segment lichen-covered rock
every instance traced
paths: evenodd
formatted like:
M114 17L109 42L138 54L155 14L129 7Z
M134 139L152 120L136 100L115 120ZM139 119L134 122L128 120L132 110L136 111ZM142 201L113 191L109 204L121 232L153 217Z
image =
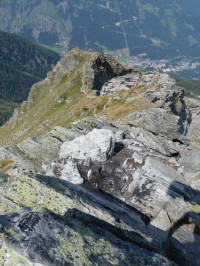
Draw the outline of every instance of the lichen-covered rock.
M134 262L136 265L147 264L151 266L162 265L176 265L166 258L160 255L161 251L161 246L157 241L152 238L154 233L153 227L147 229L143 220L138 212L119 201L106 195L96 193L57 178L38 175L32 175L31 178L27 176L16 179L12 179L8 181L10 186L6 189L8 183L4 183L0 188L1 195L0 216L0 231L4 236L4 247L8 246L7 251L9 257L8 264L15 259L17 260L21 258L22 265L32 265L35 263L39 263L43 265L65 265L70 263L73 265L93 265L97 262L103 265L106 263L114 263L120 265L127 265ZM0 251L0 260L1 258L1 246Z

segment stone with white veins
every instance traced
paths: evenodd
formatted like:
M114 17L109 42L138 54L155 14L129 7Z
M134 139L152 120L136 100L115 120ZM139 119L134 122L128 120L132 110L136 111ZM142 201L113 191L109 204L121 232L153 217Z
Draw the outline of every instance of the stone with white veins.
M66 158L71 157L75 159L85 160L89 157L90 157L92 161L106 161L112 156L114 152L115 142L115 137L112 131L111 130L103 129L94 129L86 135L78 137L71 141L67 141L63 143L60 149L59 156L61 158Z

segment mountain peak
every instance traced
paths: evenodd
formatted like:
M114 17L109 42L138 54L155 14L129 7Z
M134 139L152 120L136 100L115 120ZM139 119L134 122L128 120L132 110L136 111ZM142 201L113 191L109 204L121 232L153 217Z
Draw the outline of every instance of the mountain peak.
M180 103L179 110L182 105L182 91L175 85L175 81L165 74L151 73L143 73L139 71L122 65L112 58L99 53L93 53L74 49L59 61L52 71L48 73L46 78L42 81L33 85L28 98L15 113L10 121L0 128L2 144L20 141L29 136L38 135L42 134L57 126L70 127L72 122L88 117L98 117L102 119L121 121L125 123L131 115L132 117L143 110L149 109L158 106L180 114L177 108ZM176 106L172 105L176 101Z

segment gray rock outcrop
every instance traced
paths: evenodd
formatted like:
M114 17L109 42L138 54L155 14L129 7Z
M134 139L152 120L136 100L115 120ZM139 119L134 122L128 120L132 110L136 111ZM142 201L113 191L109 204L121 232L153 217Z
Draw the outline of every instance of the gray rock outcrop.
M79 74L84 78L78 82L89 103L100 103L101 113L94 112L95 117L91 117L72 121L71 128L54 127L49 133L38 137L30 137L14 145L0 148L0 232L3 237L0 247L0 260L2 252L7 254L3 262L13 266L13 259L16 264L25 259L29 266L38 263L45 265L147 265L151 266L166 265L197 266L199 262L199 232L200 228L199 215L200 211L199 150L193 150L195 143L191 146L187 138L188 129L191 122L191 115L184 101L184 91L167 75L155 73L144 73L124 67L112 59L102 55L85 53L89 59L88 68L79 67ZM69 65L64 59L51 74L59 85L58 69L69 77L79 64L79 60L80 52L76 50L71 54ZM55 85L49 84L48 77L45 82L48 86L48 93L54 93ZM123 113L120 119L108 119L116 111ZM84 105L78 106L76 112L81 113ZM197 250L193 257L192 250ZM108 107L111 114L106 113ZM82 55L81 60L86 60ZM191 149L191 155L187 152ZM97 94L95 97L92 90ZM113 96L116 101L112 101Z

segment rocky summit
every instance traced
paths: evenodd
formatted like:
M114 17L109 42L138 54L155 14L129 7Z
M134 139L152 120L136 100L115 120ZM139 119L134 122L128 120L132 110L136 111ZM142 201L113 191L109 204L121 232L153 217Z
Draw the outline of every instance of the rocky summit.
M168 75L150 72L146 73L123 66L110 57L97 53L91 53L74 49L59 62L45 80L33 86L28 99L19 109L14 112L13 117L0 130L1 139L0 158L0 257L1 265L103 265L127 265L170 266L200 266L200 180L199 114L200 106L199 101L185 98L184 89L179 87Z

